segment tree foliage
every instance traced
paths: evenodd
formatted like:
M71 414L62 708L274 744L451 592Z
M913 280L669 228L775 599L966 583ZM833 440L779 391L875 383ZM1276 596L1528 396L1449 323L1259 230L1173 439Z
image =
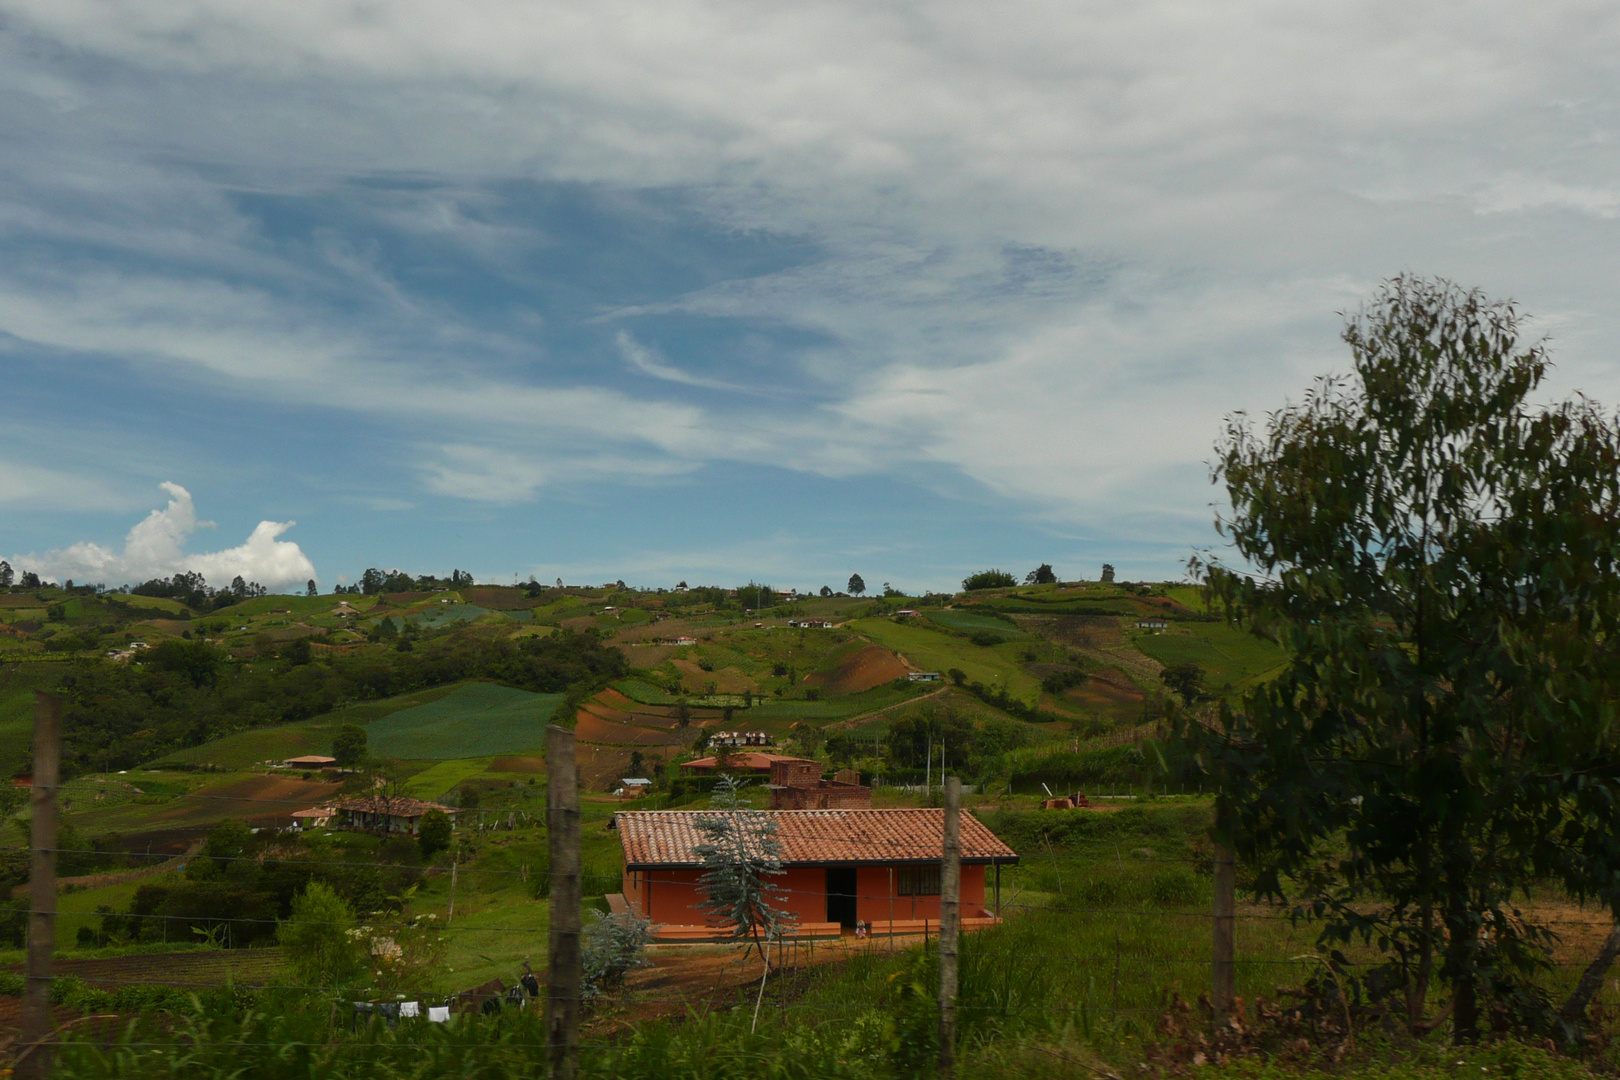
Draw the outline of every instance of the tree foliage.
M1041 585L1056 584L1058 580L1051 565L1047 563L1043 563L1035 569L1029 572L1025 578L1025 584L1032 585Z
M866 586L863 578L857 573L853 573L850 577L847 584L846 591L853 596L861 596L866 590Z
M330 886L320 881L312 881L293 901L288 919L281 923L277 934L289 967L297 980L305 986L325 987L345 984L360 974L366 961L365 949L356 932L356 918L353 908Z
M975 573L964 579L962 585L964 591L974 591L986 589L1013 587L1018 583L1013 575L999 569L992 568Z
M783 873L774 819L769 814L749 808L742 797L745 783L728 774L722 776L712 791L712 812L696 819L695 826L705 839L693 848L704 869L699 881L704 898L699 907L729 926L732 938L752 940L757 946L781 935L793 916L778 904L778 890L770 879Z
M365 759L368 748L368 736L364 727L354 724L344 724L333 738L332 755L337 765L344 767L352 767Z
M1254 689L1216 724L1183 727L1219 783L1218 833L1256 865L1259 893L1299 896L1296 913L1322 919L1320 947L1340 967L1351 942L1372 944L1384 961L1359 984L1370 996L1396 999L1419 1031L1432 978L1450 983L1455 1037L1471 1040L1484 1024L1527 1023L1538 997L1528 977L1547 960L1548 929L1518 903L1530 881L1548 878L1620 912L1620 755L1616 755L1616 688L1620 670L1620 431L1587 399L1532 405L1550 364L1543 346L1522 341L1519 311L1443 282L1397 277L1345 327L1354 373L1319 380L1304 401L1271 415L1262 433L1236 415L1217 448L1214 479L1225 485L1233 512L1218 525L1256 577L1209 559L1194 564L1230 618L1283 645L1290 659L1281 676Z
M453 825L449 816L443 810L433 809L423 815L418 830L418 843L424 859L431 859L436 853L449 849L453 838Z
M1160 679L1163 684L1181 698L1184 704L1189 707L1206 698L1204 670L1198 664L1189 661L1166 666L1160 673Z
M592 909L582 937L582 995L588 1002L621 985L626 974L633 970L652 966L646 957L646 948L651 939L651 922L629 913L608 914Z

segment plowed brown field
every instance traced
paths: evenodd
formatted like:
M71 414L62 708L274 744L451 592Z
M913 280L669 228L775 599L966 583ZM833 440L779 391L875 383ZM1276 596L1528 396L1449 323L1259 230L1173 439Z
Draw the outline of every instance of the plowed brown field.
M846 656L831 672L815 672L805 678L806 685L820 687L832 696L864 692L907 675L908 669L891 651L877 644L869 644Z
M494 772L517 773L541 773L546 771L545 758L529 756L502 756L493 758L488 770Z
M588 713L583 713L578 718L575 729L576 738L582 742L609 745L679 745L689 742L691 737L682 733L677 729L673 731L654 730L629 724L609 722Z

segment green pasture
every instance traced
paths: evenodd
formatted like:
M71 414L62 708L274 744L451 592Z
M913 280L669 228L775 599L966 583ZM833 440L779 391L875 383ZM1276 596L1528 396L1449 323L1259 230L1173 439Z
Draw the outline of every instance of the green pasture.
M1039 680L1021 668L1016 657L1016 646L999 648L977 646L962 638L910 622L900 623L885 619L862 619L850 626L858 632L904 656L919 668L947 673L953 667L965 671L968 681L979 681L990 687L1005 686L1011 694L1025 701L1033 700L1039 692Z
M247 769L267 760L280 760L289 757L329 752L333 735L345 724L366 724L393 713L438 701L469 684L454 684L356 704L308 720L279 726L246 730L222 737L200 746L184 749L158 760L154 765L212 765L227 769Z
M1241 629L1221 623L1186 623L1187 632L1139 633L1131 641L1139 651L1167 666L1190 662L1203 667L1207 685L1213 689L1238 689L1279 669L1286 661L1285 653L1274 645Z
M672 705L676 703L677 697L658 685L646 679L632 676L612 682L611 687L634 701L649 705Z
M1202 613L1206 610L1206 604L1201 586L1190 585L1171 585L1164 588L1165 595L1174 602L1192 611Z
M323 596L312 597L293 595L270 595L252 598L217 610L209 614L227 618L242 618L266 615L283 612L299 615L326 613L336 608L341 599L350 599L351 606L359 607L358 598Z
M487 609L473 604L431 604L425 608L405 617L425 629L436 629L463 623L470 623L491 612ZM404 625L396 616L396 630Z
M924 616L928 621L964 634L987 633L995 634L1005 639L1026 638L1031 636L1006 619L997 617L991 613L942 609L926 612Z
M367 725L369 751L375 756L413 760L445 760L522 753L543 746L545 725L564 696L560 694L538 694L488 683L464 684L436 701L392 713Z
M438 800L468 780L485 774L492 759L487 757L441 760L411 777L402 784L405 794L416 798Z
M794 722L827 723L845 719L912 700L938 688L937 684L909 684L902 690L887 684L866 692L815 701L767 698L762 703L736 713L738 723L780 722L785 727Z
M116 597L117 602L139 609L158 611L176 615L186 614L189 609L179 601L162 597L152 597L129 594Z

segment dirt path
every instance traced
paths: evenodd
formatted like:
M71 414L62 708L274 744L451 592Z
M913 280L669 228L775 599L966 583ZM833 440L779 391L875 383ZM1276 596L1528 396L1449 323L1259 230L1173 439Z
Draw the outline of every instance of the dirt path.
M946 695L954 688L950 686L944 686L925 695L826 725L823 731L851 729L884 713L911 706Z

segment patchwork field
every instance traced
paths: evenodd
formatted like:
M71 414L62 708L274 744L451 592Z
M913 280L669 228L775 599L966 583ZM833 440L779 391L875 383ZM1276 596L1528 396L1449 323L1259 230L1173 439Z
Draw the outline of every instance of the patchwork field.
M978 681L990 686L1005 686L1010 693L1026 701L1034 699L1039 691L1039 680L1022 668L1015 658L1019 643L1010 643L1000 646L977 646L959 637L912 623L901 624L889 619L862 619L850 625L858 632L886 646L917 669L945 672L954 666L964 671L969 681Z
M412 760L439 760L521 753L543 747L545 726L562 700L561 694L537 694L487 683L465 684L434 702L395 712L367 724L369 749L374 756Z
M239 732L200 746L179 751L160 760L157 764L205 765L231 770L251 768L269 760L283 760L289 757L329 753L333 736L345 724L367 724L389 714L438 701L463 688L468 684L452 684L385 699L361 703L298 723Z
M1214 690L1233 688L1261 679L1284 664L1284 656L1277 647L1245 631L1219 623L1192 623L1163 633L1138 635L1133 643L1138 650L1167 666L1189 662L1195 663L1204 669L1207 684Z
M101 780L87 779L74 782L64 790L64 818L89 831L119 833L133 849L149 846L155 851L182 850L221 819L231 818L257 826L283 826L289 823L291 812L333 798L341 784L291 775L248 775L198 782L194 774L139 773Z
M906 677L909 670L890 650L878 644L852 644L834 655L833 662L822 669L812 673L804 679L806 685L819 688L828 695L837 696L860 693Z

